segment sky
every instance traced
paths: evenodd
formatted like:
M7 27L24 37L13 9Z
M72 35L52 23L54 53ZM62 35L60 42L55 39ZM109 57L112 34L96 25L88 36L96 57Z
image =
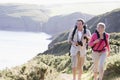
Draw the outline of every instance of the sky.
M117 8L120 8L120 0L0 0L0 3L19 3L28 4L32 4L41 5L47 7L51 12L51 16L57 15L68 14L76 12L81 12L90 14L97 15L105 13Z

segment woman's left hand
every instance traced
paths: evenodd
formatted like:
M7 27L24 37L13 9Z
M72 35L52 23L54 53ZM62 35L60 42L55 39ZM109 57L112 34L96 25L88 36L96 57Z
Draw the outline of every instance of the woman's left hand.
M85 33L84 36L88 37L87 33L86 35Z
M110 52L108 52L107 57L111 56L110 55Z
M91 36L86 34L83 35L85 36L89 39L87 40L90 40Z

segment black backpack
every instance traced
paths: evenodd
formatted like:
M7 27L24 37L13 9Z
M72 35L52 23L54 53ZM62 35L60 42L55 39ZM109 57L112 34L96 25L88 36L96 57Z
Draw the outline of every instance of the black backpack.
M74 36L77 29L77 27L76 25L72 33L72 38L71 38L73 42L73 40ZM84 30L84 34L86 34L86 25L83 26Z
M104 40L106 44L102 49L102 50L94 50L100 52L101 52L107 45L106 34L104 31L103 36L104 37L103 40ZM97 35L98 40L100 37L100 35L98 31L96 29L95 32ZM93 51L93 48L97 45L95 44L91 47ZM102 43L100 43L97 49L98 49L101 44Z
M76 30L77 30L77 26L75 26L73 32L72 31L72 36L71 40L73 41ZM86 32L86 25L83 26L84 30L84 34L86 34L87 30ZM69 56L70 54L70 50L71 46L70 44L69 51ZM88 45L86 47L88 50ZM87 40L87 42L88 42L88 41Z

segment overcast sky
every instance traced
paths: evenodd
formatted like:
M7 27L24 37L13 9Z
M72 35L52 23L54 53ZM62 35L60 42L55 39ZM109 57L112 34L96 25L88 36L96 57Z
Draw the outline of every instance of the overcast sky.
M112 10L118 8L120 8L120 0L0 0L0 3L17 3L32 4L41 5L45 6L51 10L51 15L54 15L67 14L75 12L80 12L87 13L95 15L98 15Z
M0 0L0 3L21 3L34 4L40 4L45 5L49 5L53 4L51 5L55 4L59 4L72 3L86 2L93 2L91 3L96 2L120 2L120 0Z

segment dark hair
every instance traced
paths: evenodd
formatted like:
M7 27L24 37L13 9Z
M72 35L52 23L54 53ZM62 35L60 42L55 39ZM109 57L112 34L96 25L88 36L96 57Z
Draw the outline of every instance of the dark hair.
M76 21L81 21L83 25L84 31L84 35L86 33L86 29L87 25L85 25L85 23L83 19L79 19Z
M85 23L83 19L78 19L77 22L81 21L83 25Z
M83 26L84 30L84 34L86 34L87 25L85 25Z
M79 19L76 21L81 21L84 26L83 25L84 31L84 35L86 32L86 26L88 25L84 25L85 23L83 19ZM77 25L76 24L72 33L72 41L74 37L74 35L77 29Z

